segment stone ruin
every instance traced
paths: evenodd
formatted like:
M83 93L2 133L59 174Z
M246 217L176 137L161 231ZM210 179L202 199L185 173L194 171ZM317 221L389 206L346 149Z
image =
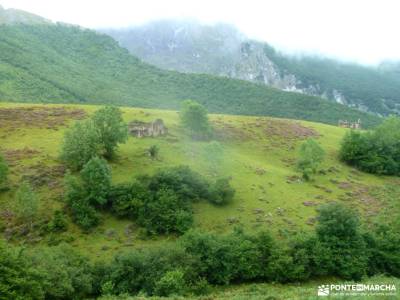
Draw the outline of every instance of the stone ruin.
M361 129L361 120L359 119L355 122L350 122L346 120L339 120L338 125L339 127L346 128L357 129Z
M164 123L162 119L157 119L154 121L150 122L146 122L135 120L129 123L128 128L130 134L132 135L140 138L145 137L153 137L165 135L168 133L168 130Z

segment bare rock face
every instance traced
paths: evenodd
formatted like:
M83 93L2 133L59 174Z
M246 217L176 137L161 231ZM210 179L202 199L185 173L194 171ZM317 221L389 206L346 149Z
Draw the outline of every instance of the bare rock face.
M129 123L128 130L129 128L129 133L132 135L140 138L145 137L155 137L165 135L168 133L168 130L164 123L162 119L156 119L155 121L147 123L142 121L135 120Z

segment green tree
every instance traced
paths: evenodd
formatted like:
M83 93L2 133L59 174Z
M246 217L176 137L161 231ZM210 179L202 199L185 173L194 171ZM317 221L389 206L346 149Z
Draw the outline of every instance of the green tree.
M0 152L0 189L4 186L7 181L8 171L8 166L4 158Z
M216 180L215 184L211 187L211 191L210 202L211 202L218 205L224 205L230 203L233 199L235 193L235 189L232 188L230 184L230 179L228 178L221 178L217 180Z
M35 268L43 277L43 286L45 293L45 299L84 299L88 297L92 290L92 286L93 282L92 278L91 269L87 258L81 255L71 246L67 244L62 244L55 247L42 247L38 250L34 250L30 258Z
M128 131L127 124L123 121L122 114L120 108L112 106L107 106L96 111L92 117L95 127L100 139L100 143L102 148L104 152L104 156L108 159L112 158L119 143L123 143L127 140L128 136Z
M68 173L65 177L65 198L67 203L71 210L73 221L80 226L83 230L88 231L99 223L99 217L96 211L90 204L88 200L87 193L81 181L77 178Z
M340 151L340 158L347 163L367 172L378 174L393 175L400 175L400 118L396 117L391 117L387 119L373 131L365 133L355 132L350 132L344 137Z
M358 280L366 274L368 259L366 245L360 231L359 219L355 212L338 203L334 202L325 205L321 207L317 218L318 222L316 229L317 241L314 245L315 259L319 275L332 275L341 277L345 279L349 279Z
M61 159L66 162L69 167L74 170L80 170L89 160L95 156L100 154L100 148L99 144L100 138L98 132L95 127L94 123L90 120L86 120L84 121L76 122L72 128L68 130L65 134L61 152Z
M22 300L23 299L44 299L43 278L43 274L34 268L24 254L21 249L17 250L2 242L0 242L0 298L5 300L14 299Z
M396 277L400 277L400 234L399 232L393 224L378 224L374 230L364 233L364 239L366 240L369 260L368 265L368 275L383 274L391 275Z
M180 118L182 126L188 130L191 134L193 138L207 138L210 133L210 126L207 113L205 107L200 104L196 102L191 100L183 101L182 107L180 113Z
M325 152L321 147L315 140L311 138L302 143L300 148L298 161L297 162L297 168L302 172L303 178L307 181L311 179L313 175L317 172L319 166L322 162L325 156Z
M39 201L38 197L31 187L27 182L22 182L16 193L15 202L15 210L17 215L22 221L27 222L33 222L36 216L38 211Z
M93 205L104 205L107 201L107 197L110 190L111 184L111 172L110 168L105 160L101 158L97 157L93 157L84 167L80 172L87 199L87 202Z

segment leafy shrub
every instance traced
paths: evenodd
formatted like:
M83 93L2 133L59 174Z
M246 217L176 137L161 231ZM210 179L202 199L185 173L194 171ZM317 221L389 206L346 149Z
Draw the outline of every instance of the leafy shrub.
M73 221L85 230L88 230L95 226L99 223L99 217L95 209L89 204L86 191L84 188L81 181L77 178L69 174L67 174L65 178L65 184L66 188L65 195L66 201L70 208L72 213Z
M267 233L261 233L255 236L247 235L239 231L227 236L218 236L207 233L202 233L195 231L190 231L183 236L183 246L186 252L196 257L201 261L200 276L206 278L211 284L227 284L233 281L243 282L265 278L266 275L265 271L270 261L273 245L272 240Z
M340 157L343 161L364 171L371 173L389 175L400 175L400 118L396 117L390 117L384 121L384 123L377 127L374 131L365 133L355 132L352 131L344 137L340 151Z
M369 259L368 264L368 275L383 274L399 277L400 275L400 234L390 226L381 224L383 225L378 225L374 231L366 232L364 238L367 245L367 255Z
M32 266L30 262L20 249L15 249L0 241L0 298L5 299L44 299L43 280L43 274L34 268Z
M93 157L86 163L80 173L85 191L86 195L86 199L85 201L93 205L102 205L106 204L108 195L111 185L111 171L106 161L103 159L97 157Z
M366 272L367 267L366 246L359 229L359 221L357 215L351 210L338 203L330 203L321 207L318 217L318 223L316 231L318 242L315 246L315 256L318 261L319 269L329 275L335 275L345 279L359 280Z
M188 201L197 201L209 198L209 186L206 180L203 179L200 174L196 173L186 166L180 166L178 167L174 167L162 170L151 177L144 177L140 178L140 181L147 186L150 191L155 192L159 191L163 189L167 189L175 192L176 195L183 200Z
M173 190L160 190L151 197L147 198L143 205L139 210L139 214L138 223L146 228L149 233L163 233L167 234L170 233L183 233L193 224L193 219L190 204L182 198L177 196Z
M302 172L303 178L307 181L311 179L314 174L316 174L318 167L322 162L324 158L325 154L324 150L321 147L315 140L310 138L303 143L300 148L299 156L297 164L297 168Z
M148 152L149 156L153 159L157 158L159 153L159 149L160 150L158 146L157 145L153 145L149 147Z
M184 273L180 270L172 270L174 271L169 271L164 274L159 281L156 282L154 290L155 294L159 296L180 295L184 293L186 287L186 283L184 277Z
M152 176L143 176L131 184L122 184L112 187L109 196L112 206L113 211L119 216L137 219L138 223L146 228L147 232L151 234L160 233L184 233L193 224L192 209L192 202L199 201L205 199L217 204L224 204L230 202L234 195L234 190L229 184L229 179L219 179L211 188L208 182L197 173L186 167L181 166L162 170Z
M218 205L225 205L231 202L233 199L235 192L235 190L231 187L229 178L220 178L222 179L218 179L212 187L209 199L211 203Z
M49 230L52 232L59 232L66 231L68 227L68 223L66 217L62 211L58 210L57 209L54 213L53 217L49 224L48 225Z
M49 248L43 248L34 252L31 258L34 266L43 276L43 286L46 299L81 299L91 294L92 290L92 282L91 267L88 262L87 259L76 252L71 246L64 244L58 246Z
M171 292L175 293L179 293L183 292L184 282L188 284L197 278L198 261L178 247L165 246L161 247L151 248L144 251L138 250L134 250L117 255L111 263L107 272L109 274L104 277L109 287L112 287L112 294L119 294L128 293L134 295L141 292L151 295L157 293L161 293L166 295Z
M99 223L99 216L95 208L97 206L104 206L107 202L111 187L111 171L105 160L97 157L92 157L80 172L81 180L68 173L65 178L66 191L65 196L72 213L74 222L76 223L85 230L88 230Z
M110 200L112 204L112 209L118 216L123 217L128 217L132 219L137 219L139 215L139 211L140 209L146 201L150 201L149 199L153 197L152 193L150 193L144 185L138 181L136 181L130 184L121 184L113 186L110 191L109 196Z

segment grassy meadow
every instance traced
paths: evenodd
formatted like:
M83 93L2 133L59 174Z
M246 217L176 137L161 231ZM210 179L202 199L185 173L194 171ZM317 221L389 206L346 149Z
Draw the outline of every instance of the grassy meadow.
M161 117L169 131L168 135L155 138L138 138L130 136L127 142L119 147L117 157L111 162L113 181L119 183L129 181L138 175L151 174L161 168L186 164L211 180L220 177L231 177L236 193L233 203L220 207L204 202L194 204L195 227L214 232L223 233L231 231L233 227L240 224L248 231L269 230L277 237L285 237L297 232L313 230L317 206L330 201L341 201L358 210L367 224L379 218L392 218L400 209L394 200L400 198L400 191L396 187L400 182L399 178L381 177L362 173L339 162L338 153L340 142L347 129L316 123L271 118L224 115L210 115L214 130L214 140L221 144L222 153L216 154L211 151L210 142L191 140L180 126L178 113L174 111L130 108L123 108L125 122L134 120L151 121ZM5 212L11 208L15 190L21 181L28 180L40 196L40 215L42 219L50 218L54 210L63 208L63 175L65 171L58 158L64 132L72 123L93 113L99 106L22 104L0 103L0 149L10 166L11 189L0 194L0 211ZM132 221L117 218L106 212L102 212L102 223L89 234L84 233L70 221L68 232L55 235L20 237L16 234L9 240L13 243L38 246L66 241L94 259L111 257L117 250L148 246L176 239L172 236L148 239L141 237L140 230ZM327 153L321 171L312 182L304 182L295 167L298 147L308 137L315 137ZM146 151L151 145L157 145L160 150L158 159L151 159ZM1 227L7 226L3 218L0 222Z
M168 297L168 299L181 300L181 299L200 300L218 299L223 300L267 300L297 300L302 299L313 300L322 299L317 294L318 285L328 284L340 284L335 278L327 278L316 281L312 281L300 284L277 284L269 283L245 284L233 286L221 287L212 291L209 295L189 298L183 297ZM400 279L396 278L377 276L369 279L364 282L366 284L394 284L399 287ZM366 299L374 299L374 295L368 296L356 296L358 295L344 296L335 295L330 297L324 297L330 299L344 300L347 299L357 300ZM117 297L113 296L103 296L100 300L136 300L149 299L144 297L138 296L137 297L121 296ZM397 295L385 295L379 296L379 299L392 300L398 299ZM355 282L341 282L341 284L352 284ZM167 299L165 298L151 297L150 299Z

